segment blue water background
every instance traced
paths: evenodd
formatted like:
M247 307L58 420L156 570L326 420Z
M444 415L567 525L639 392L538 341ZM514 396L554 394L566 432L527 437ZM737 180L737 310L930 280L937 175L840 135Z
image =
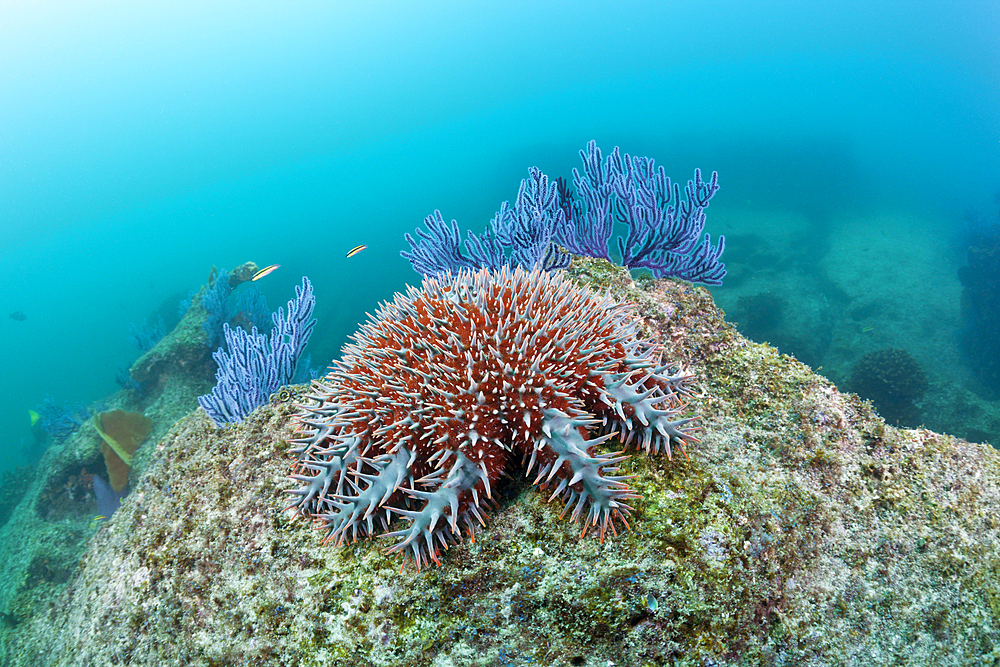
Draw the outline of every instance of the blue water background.
M331 360L368 311L418 277L399 254L404 236L435 209L478 232L534 164L553 177L568 176L587 140L654 158L676 179L687 180L695 167L719 171L722 189L709 210L709 232L726 233L727 209L789 210L820 218L831 209L896 207L941 217L940 235L927 243L952 243L963 210L991 211L1000 176L1000 10L998 2L468 2L260 3L244 2L5 2L0 14L0 471L31 459L28 413L47 393L59 401L91 402L117 390L115 372L138 357L127 330L204 284L212 266L231 268L247 260L283 266L260 284L273 308L288 300L303 274L314 282L319 323L310 346L314 361ZM369 248L349 260L344 252L362 242ZM23 323L6 317L13 310L27 314Z

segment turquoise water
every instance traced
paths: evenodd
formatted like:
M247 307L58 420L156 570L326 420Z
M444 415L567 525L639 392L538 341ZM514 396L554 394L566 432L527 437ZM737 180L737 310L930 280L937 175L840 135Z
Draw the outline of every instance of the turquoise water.
M260 284L273 308L286 302L304 274L315 284L318 325L309 348L315 363L333 358L367 312L418 276L399 254L404 238L434 209L479 232L503 200L512 200L530 165L567 178L586 142L654 158L682 182L698 167L719 172L721 189L708 210L708 231L733 237L725 258L738 280L713 292L728 313L745 296L795 285L794 266L819 262L874 212L884 238L913 244L912 252L839 266L857 275L832 277L856 300L927 266L907 259L933 248L940 281L913 292L905 308L895 296L902 324L854 319L858 330L807 363L847 377L852 354L934 340L954 358L959 303L956 273L965 260L960 219L970 209L995 220L1000 177L1000 6L996 2L938 3L639 2L571 3L501 2L249 3L17 3L0 11L0 350L0 471L36 458L27 414L48 394L60 402L93 402L117 390L115 372L138 357L127 331L204 284L212 266L232 268L246 260L283 266ZM929 332L913 326L928 295L944 289L955 317L926 316L940 326ZM789 241L782 257L759 254L749 261L755 238ZM930 373L934 350L914 353ZM362 242L369 249L347 260L344 252Z

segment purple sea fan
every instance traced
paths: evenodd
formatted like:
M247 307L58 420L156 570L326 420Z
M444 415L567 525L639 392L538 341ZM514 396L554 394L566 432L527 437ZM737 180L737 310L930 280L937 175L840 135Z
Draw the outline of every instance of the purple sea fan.
M216 375L217 383L210 393L198 397L199 404L217 426L241 421L251 412L265 403L278 388L292 382L297 368L316 321L312 318L315 302L311 282L303 276L301 287L295 287L296 298L287 303L287 316L281 307L271 316L273 325L269 335L261 334L254 326L249 333L240 327L231 327L226 323L222 325L226 346L218 349L213 355L218 367Z
M287 511L315 519L337 545L379 532L396 541L387 551L401 553L420 567L439 560L440 551L483 526L486 506L504 471L522 465L535 474L534 484L563 499L573 521L583 520L583 533L595 526L602 538L618 519L627 527L630 500L638 496L616 472L623 453L598 454L593 447L616 436L649 452L666 452L696 439L681 403L694 376L660 360L657 346L639 337L637 320L630 307L575 284L558 272L505 268L426 277L421 285L383 305L354 337L328 375L316 383L297 416L299 438L293 439L293 479L299 482Z
M623 224L629 229L626 236L617 235L616 242L622 265L631 269L647 268L657 277L672 277L712 285L721 285L726 272L720 259L725 247L724 236L713 247L709 233L702 236L706 218L704 210L718 190L718 174L714 171L709 182L702 181L701 170L696 169L692 180L688 181L682 200L679 183L672 183L662 167L655 166L654 160L648 157L622 155L617 146L603 162L600 150L592 140L580 154L584 164L583 174L573 169L575 196L566 192L564 205L571 213L555 231L554 239L571 252L610 260L608 246L616 223Z
M686 199L681 199L681 190L651 158L621 154L617 146L604 160L594 140L581 153L583 172L573 169L575 193L560 179L552 181L536 167L530 168L528 178L522 181L514 207L505 201L483 235L469 232L463 244L457 221L446 223L439 210L425 219L426 229L416 230L417 239L406 233L405 237L412 250L401 252L415 270L425 276L483 267L499 270L503 266L553 270L567 267L573 254L619 262L630 269L647 269L656 277L671 277L718 286L727 272L721 258L726 245L723 235L713 247L709 233L703 234L706 217L704 211L719 188L716 171L706 184L698 169L685 188ZM615 238L619 257L613 258L608 247L616 227L627 227L627 235Z

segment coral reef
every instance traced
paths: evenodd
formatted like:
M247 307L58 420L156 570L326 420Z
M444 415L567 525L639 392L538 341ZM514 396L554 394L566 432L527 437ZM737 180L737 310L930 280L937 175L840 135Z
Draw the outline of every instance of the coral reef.
M258 286L251 286L239 295L236 306L237 312L233 319L236 324L248 331L255 327L260 333L265 334L269 333L272 324L272 312L267 305L266 298Z
M628 237L615 237L620 263L629 268L646 268L656 277L672 277L719 286L726 272L721 256L725 247L724 236L713 247L708 234L701 240L705 222L704 210L718 189L717 173L705 184L698 169L685 188L686 200L681 199L679 183L671 183L662 167L656 168L652 158L620 154L617 146L603 163L600 150L592 140L580 154L584 164L583 174L573 169L575 193L567 188L561 179L552 183L537 167L530 168L528 179L523 179L513 208L505 201L484 234L477 235L470 231L463 245L457 221L447 224L438 210L425 219L426 230L417 229L417 241L408 233L405 237L412 250L400 252L419 274L428 275L485 267L497 270L505 266L530 269L536 266L549 270L568 266L571 253L612 261L609 246L616 221L628 226Z
M212 348L216 347L223 335L223 328L230 318L230 313L228 303L228 298L233 288L230 282L230 273L224 269L210 279L207 285L200 294L199 302L208 315L202 325L208 339L208 346ZM212 273L215 274L214 266Z
M241 284L252 280L253 276L260 270L256 262L248 261L239 266L231 272L228 272L227 280L231 289L234 289Z
M55 440L63 440L77 430L88 419L88 408L82 403L58 405L50 396L45 396L37 409L40 419L41 429Z
M162 316L160 316L155 320L149 319L142 324L138 326L133 323L129 325L129 341L142 353L148 352L151 349L161 340L166 333L166 328Z
M10 665L297 665L301 667L526 665L608 667L769 665L922 666L993 665L1000 659L1000 452L927 431L887 427L868 405L767 346L749 343L726 324L705 290L667 280L632 284L626 273L602 262L574 261L568 273L636 305L644 332L696 375L702 441L684 457L635 456L620 464L640 498L633 499L632 530L598 540L578 540L579 529L559 518L562 508L529 491L530 479L497 491L498 509L476 538L450 547L447 567L398 573L398 559L373 540L331 550L302 522L291 523L276 507L290 483L285 450L305 387L279 396L238 424L218 430L199 409L184 418L154 447L139 448L152 457L118 512L94 534L77 568L49 570L41 558L33 564L37 605L0 596L0 646ZM48 534L51 555L68 531L62 527ZM0 534L0 550L16 542L9 523Z
M123 390L98 403L76 409L74 428L63 438L53 441L41 456L33 475L18 486L20 496L6 523L0 526L0 665L8 665L10 658L4 647L3 627L21 627L21 623L55 604L95 532L107 526L94 518L99 514L111 514L118 495L108 487L111 497L102 506L97 487L108 478L102 448L103 441L90 414L115 408L139 409L152 420L151 442L159 442L172 424L197 405L196 396L209 388L213 370L202 326L206 313L196 302L185 314L181 322L132 367L149 389L140 399L133 390ZM131 457L131 479L133 485L157 454L157 448L148 444L135 450Z
M207 341L208 337L203 325L208 315L199 298L207 288L203 287L194 298L191 305L177 325L148 352L142 355L133 363L128 372L130 378L141 386L141 394L145 399L154 400L167 387L185 385L200 393L210 388L215 369Z
M215 348L223 337L223 328L226 323L237 319L241 320L234 323L248 330L253 326L258 324L258 320L270 320L271 313L267 311L263 295L256 288L243 293L237 306L238 312L234 314L230 311L228 299L231 293L242 283L250 281L258 270L256 263L246 262L231 272L225 269L218 271L213 267L206 287L197 295L198 301L208 314L202 326L208 337L208 347ZM263 332L264 326L257 326Z
M133 392L135 401L153 401L165 387L183 385L202 395L211 389L213 376L218 369L211 352L224 334L223 329L225 324L253 326L264 318L266 305L262 294L255 288L245 291L237 304L238 310L234 315L229 309L228 298L233 288L249 280L256 271L256 263L246 262L234 272L211 270L208 284L180 303L183 311L179 324L150 350L133 363L129 370L120 372L117 380L120 386ZM270 313L265 313L268 320L274 316Z
M96 509L94 480L101 478L94 474L95 467L77 464L64 470L59 474L50 476L47 483L38 496L38 512L42 519L49 522L58 522L67 518L82 520L93 517Z
M354 338L330 374L316 384L297 419L302 435L293 441L299 489L294 490L293 514L317 518L329 540L340 544L374 533L376 521L384 533L395 514L407 525L389 534L398 540L389 551L400 551L420 568L467 533L471 537L485 522L481 510L510 466L526 462L528 473L538 470L533 484L555 488L549 498L563 497L574 522L583 517L583 532L596 525L602 540L617 519L626 526L635 493L620 476L607 475L626 457L594 454L595 446L615 436L648 452L666 452L694 438L678 407L694 376L659 361L655 346L639 338L635 316L623 305L572 283L559 273L503 269L463 271L453 278L425 278L422 285L384 305ZM600 436L590 439L588 430L596 425Z
M137 399L141 399L143 392L141 385L132 378L127 367L121 366L116 372L115 380L117 385L124 391L132 391Z
M213 355L218 367L216 375L217 383L210 393L198 397L198 402L216 424L238 422L253 410L266 402L271 394L291 381L316 321L312 316L315 300L309 280L303 277L301 286L295 287L296 297L287 304L288 313L286 317L282 308L272 315L273 327L268 337L260 334L255 327L249 333L240 327L231 328L227 323L222 325L227 346L218 349Z
M864 398L872 400L879 412L889 423L916 426L919 410L917 403L926 393L928 386L927 377L915 359L906 350L889 348L874 351L864 355L854 365L850 379L849 388Z
M615 222L625 223L629 229L627 237L615 237L621 265L631 269L646 268L656 277L672 277L712 285L720 285L725 273L725 265L719 261L725 247L723 236L713 248L708 234L701 240L705 222L704 210L718 190L717 173L713 172L710 182L703 182L699 168L685 188L686 201L681 199L679 183L671 183L662 167L656 167L652 158L626 155L622 159L617 146L603 163L595 142L591 141L580 154L584 164L583 176L574 168L575 197L566 190L561 202L562 208L572 213L555 237L569 252L611 260L607 250Z

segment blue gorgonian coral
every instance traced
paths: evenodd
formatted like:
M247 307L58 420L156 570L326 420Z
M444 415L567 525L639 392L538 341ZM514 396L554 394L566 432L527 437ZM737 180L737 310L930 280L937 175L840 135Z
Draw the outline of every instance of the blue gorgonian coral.
M683 416L682 398L688 394L693 375L661 360L657 346L641 338L632 308L570 282L561 272L502 267L425 278L421 289L412 288L385 305L360 329L327 376L315 382L296 419L298 436L293 442L295 488L289 512L315 519L337 545L380 532L395 543L388 548L421 566L439 562L440 549L476 532L495 487L505 471L525 464L536 485L563 499L574 522L582 518L584 532L595 526L602 540L617 519L625 525L635 493L617 472L624 453L595 454L594 446L614 438L649 452L665 452L693 440L691 418Z
M268 336L260 333L255 325L249 332L240 327L230 327L228 323L222 323L225 345L212 355L217 364L216 385L209 394L198 397L199 404L217 426L241 421L251 412L268 401L270 396L279 388L292 382L316 321L312 317L315 301L311 282L303 276L301 287L295 287L295 298L287 303L287 316L281 307L271 316L273 327Z
M621 154L617 146L604 160L594 140L581 153L583 172L573 169L573 190L560 179L552 181L537 168L530 168L528 179L523 180L513 207L506 201L481 236L469 231L463 243L457 222L446 223L439 210L424 219L425 229L416 230L417 240L406 234L411 250L401 253L422 276L485 267L497 270L505 266L552 270L567 267L571 253L615 261L630 269L648 269L656 277L669 277L718 286L727 272L720 259L726 245L723 235L713 247L709 233L702 236L706 219L704 210L718 189L718 175L714 171L709 182L702 181L700 169L687 184L683 200L680 189L651 158ZM628 233L615 237L615 253L608 248L616 227Z

